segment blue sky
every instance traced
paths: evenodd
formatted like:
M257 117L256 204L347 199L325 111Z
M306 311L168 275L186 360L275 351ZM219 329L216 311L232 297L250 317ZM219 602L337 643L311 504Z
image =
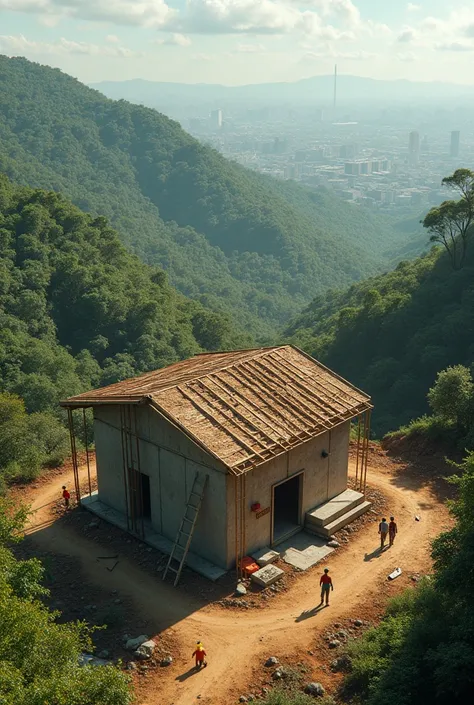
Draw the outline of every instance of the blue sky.
M474 56L474 0L415 0L411 3L400 0L0 0L0 54L19 55L60 68L86 82L143 78L150 80L236 84L272 81L285 81L331 72L336 62L341 73L382 78L403 78L428 81L439 80L474 84L474 76L471 67Z

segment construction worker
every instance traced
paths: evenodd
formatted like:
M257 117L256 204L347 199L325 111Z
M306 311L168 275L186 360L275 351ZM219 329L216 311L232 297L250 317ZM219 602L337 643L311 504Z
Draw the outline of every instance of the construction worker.
M199 669L202 667L207 667L207 661L205 660L206 654L202 642L198 641L194 652L191 656L196 658L196 668Z
M397 523L396 525L395 518L391 515L390 520L388 533L389 535L389 547L392 547L395 539L395 537L398 532Z
M70 503L70 494L66 487L67 486L62 486L62 496L64 500L66 510L69 509Z
M386 518L382 518L382 520L379 525L379 530L378 532L380 536L381 544L381 549L383 549L385 545L385 543L389 530L389 526L386 520Z
M334 589L332 579L329 575L329 569L325 567L324 572L320 579L321 593L321 600L320 604L322 605L325 599L326 606L329 606L329 591Z

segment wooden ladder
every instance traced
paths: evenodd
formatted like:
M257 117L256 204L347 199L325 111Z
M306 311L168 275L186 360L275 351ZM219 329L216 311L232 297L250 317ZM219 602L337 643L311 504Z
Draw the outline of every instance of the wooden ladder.
M191 542L199 512L201 507L205 489L208 479L208 475L203 476L198 472L196 472L192 487L181 523L163 575L163 581L167 576L168 572L175 573L174 587L178 584Z

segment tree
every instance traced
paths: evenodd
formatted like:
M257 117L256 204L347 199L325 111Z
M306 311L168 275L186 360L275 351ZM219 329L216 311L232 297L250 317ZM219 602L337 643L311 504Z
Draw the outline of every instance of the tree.
M457 201L451 200L445 201L439 206L431 209L422 222L424 227L431 233L430 241L442 244L449 256L454 269L462 269L466 256L471 227L474 220L474 172L467 169L459 169L451 176L443 179L442 184L454 190L461 194L461 199Z
M461 364L447 369L438 373L436 381L433 387L428 391L428 402L435 415L448 422L460 425L464 425L470 412L474 397L474 386L472 376L470 370Z
M38 559L18 561L8 547L11 542L21 540L27 508L16 507L9 501L0 498L0 703L6 705L131 705L132 693L128 676L112 665L98 668L79 666L78 660L81 652L93 650L91 638L93 632L84 622L68 623L58 623L58 613L50 612L38 598L49 594L42 584L44 568Z

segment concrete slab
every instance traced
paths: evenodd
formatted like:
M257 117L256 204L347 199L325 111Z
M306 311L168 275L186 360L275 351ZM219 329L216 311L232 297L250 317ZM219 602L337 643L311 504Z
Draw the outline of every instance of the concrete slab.
M335 549L329 546L325 540L310 534L303 532L296 535L280 546L282 552L281 556L285 562L300 570L307 570L323 560Z
M284 574L284 571L276 566L272 565L268 565L251 575L251 580L263 587L267 587L271 585L281 578Z
M351 489L347 489L329 501L317 507L306 514L306 521L322 526L334 521L341 516L363 502L365 498L363 494Z
M251 555L253 559L257 562L259 566L263 567L274 562L280 557L280 553L269 548L266 547Z
M110 523L127 532L127 524L125 515L109 507L99 500L98 492L94 492L91 497L87 496L81 498L81 502L85 508L100 518ZM225 575L227 571L202 558L196 554L190 551L187 556L186 561L186 566L210 580L215 581ZM155 548L166 555L170 555L174 543L153 530L145 528L145 534L143 542Z

